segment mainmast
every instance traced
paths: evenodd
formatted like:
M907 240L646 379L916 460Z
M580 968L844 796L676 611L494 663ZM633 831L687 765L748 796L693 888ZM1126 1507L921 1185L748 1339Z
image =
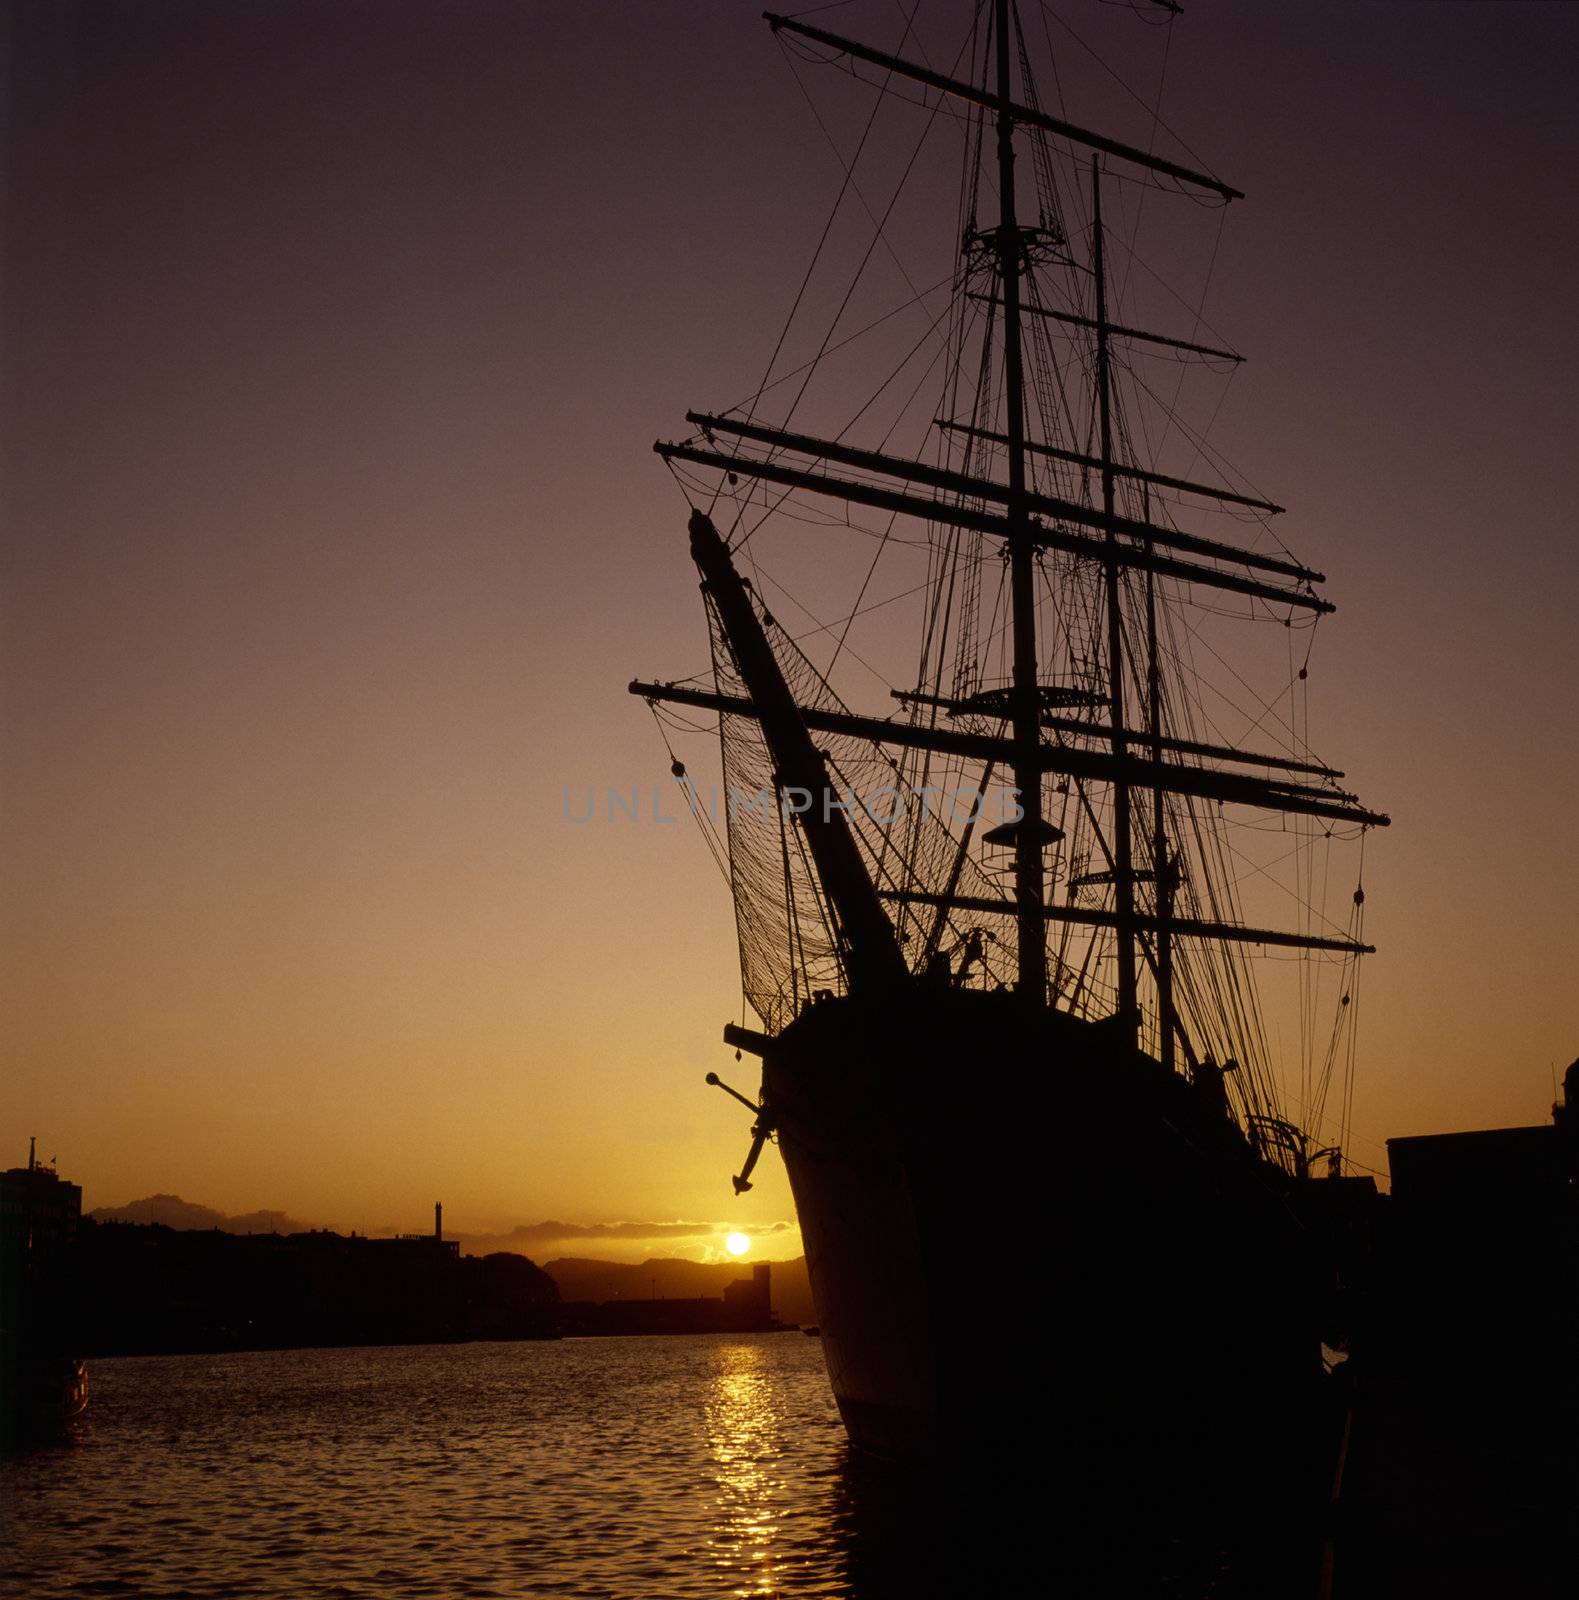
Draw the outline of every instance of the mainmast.
M1036 548L1029 525L1026 498L1024 378L1020 323L1020 263L1022 246L1015 206L1013 103L1011 99L1008 0L996 0L997 68L997 153L1000 199L997 253L1004 317L1008 493L1006 509L1011 594L1014 778L1022 815L1014 828L1018 991L1040 1005L1046 996L1046 924L1043 913L1043 856L1045 826L1042 810L1040 703L1034 581Z
M1115 481L1111 418L1111 384L1099 160L1092 156L1093 261L1096 303L1096 351L1101 489L1104 516L1109 519L1105 581L1111 744L1116 766L1122 768L1128 753L1125 714L1121 573L1116 554L1117 538L1110 521L1115 516ZM1115 895L1117 962L1117 1014L1133 1038L1138 1032L1134 881L1130 786L1121 778L1113 787L1114 825L1113 868Z

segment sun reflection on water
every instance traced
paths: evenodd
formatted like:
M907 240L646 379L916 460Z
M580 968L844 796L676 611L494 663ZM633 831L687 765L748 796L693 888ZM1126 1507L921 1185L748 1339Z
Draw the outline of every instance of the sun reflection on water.
M756 1344L722 1345L718 1350L718 1368L708 1388L704 1405L708 1442L716 1473L716 1521L711 1542L716 1562L735 1581L732 1593L742 1596L775 1595L775 1543L783 1513L782 1433L783 1409L763 1348Z

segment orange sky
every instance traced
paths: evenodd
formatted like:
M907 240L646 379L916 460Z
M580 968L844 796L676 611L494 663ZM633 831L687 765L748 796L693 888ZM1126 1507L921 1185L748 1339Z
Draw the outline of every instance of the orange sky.
M34 3L14 10L5 223L5 512L0 769L0 1160L21 1160L32 1132L95 1206L165 1190L233 1213L267 1206L340 1228L426 1227L439 1197L454 1231L499 1232L548 1219L769 1228L793 1215L777 1162L736 1202L748 1116L701 1080L710 1068L753 1088L718 1036L741 1011L729 897L691 828L566 820L562 791L664 788L668 758L626 680L694 672L706 653L680 498L647 447L753 388L838 175L755 5L160 3ZM1250 196L1230 212L1209 315L1252 357L1214 438L1291 512L1293 547L1332 578L1313 671L1317 744L1395 824L1367 847L1368 937L1355 1155L1379 1167L1387 1135L1541 1120L1579 1040L1573 943L1576 630L1571 373L1579 369L1571 93L1574 11L1546 5L1201 4L1174 37L1164 116ZM540 1254L700 1252L714 1241L628 1238ZM856 4L838 25L888 40L892 12ZM1157 38L1146 33L1134 80L1155 82Z

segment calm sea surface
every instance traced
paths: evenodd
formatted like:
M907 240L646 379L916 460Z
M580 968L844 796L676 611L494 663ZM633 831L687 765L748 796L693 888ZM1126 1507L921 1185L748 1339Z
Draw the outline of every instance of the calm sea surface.
M815 1340L793 1335L610 1339L255 1353L92 1361L90 1417L78 1444L0 1461L0 1592L15 1596L108 1595L183 1597L610 1596L623 1600L731 1596L899 1596L933 1591L916 1577L916 1520L891 1485L876 1483L851 1462Z

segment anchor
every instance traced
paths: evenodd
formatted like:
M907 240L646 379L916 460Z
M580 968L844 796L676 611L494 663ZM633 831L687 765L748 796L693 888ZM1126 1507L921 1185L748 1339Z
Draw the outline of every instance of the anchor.
M754 1187L749 1180L765 1143L771 1136L773 1129L771 1113L726 1083L715 1072L707 1072L705 1080L708 1085L719 1087L754 1113L756 1120L751 1128L752 1142L740 1173L730 1178L737 1197Z

